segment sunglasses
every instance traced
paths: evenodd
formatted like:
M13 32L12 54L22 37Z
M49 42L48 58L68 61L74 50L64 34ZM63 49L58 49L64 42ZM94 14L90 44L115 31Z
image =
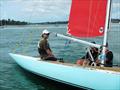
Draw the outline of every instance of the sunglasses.
M50 33L46 34L44 35L50 35L48 34Z

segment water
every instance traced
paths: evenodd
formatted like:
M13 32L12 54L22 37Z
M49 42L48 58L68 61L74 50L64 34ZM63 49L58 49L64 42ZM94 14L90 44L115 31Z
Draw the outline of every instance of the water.
M67 40L57 37L53 34L52 33L53 32L61 33L62 34L66 34L66 25L36 25L32 26L7 26L3 28L0 29L0 90L43 90L59 90L63 89L68 90L72 87L58 83L39 77L24 70L20 68L8 54L8 53L12 52L13 53L17 53L32 56L38 56L37 47L37 43L40 38L41 33L43 29L48 29L51 33L50 37L49 39L50 45L52 49L55 56L65 58L63 59L67 62L75 63L77 59L81 57L85 54L85 50L86 46L82 45L72 41L71 42L70 44L66 45L64 44L68 41ZM120 65L120 60L119 62L120 56L120 48L119 50L120 42L120 24L112 24L111 29L109 33L109 38L108 43L109 41L109 46L110 50L112 50L114 54L114 64L116 64ZM86 39L92 41L94 41L93 40L101 44L102 42L102 38L98 38L94 39Z

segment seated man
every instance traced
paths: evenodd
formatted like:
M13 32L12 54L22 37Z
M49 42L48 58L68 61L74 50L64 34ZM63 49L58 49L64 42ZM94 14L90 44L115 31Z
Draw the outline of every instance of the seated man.
M50 34L48 30L44 30L42 33L42 38L38 44L38 51L40 55L41 59L46 60L50 60L55 61L58 59L53 55L52 51L49 46L48 40L49 34Z

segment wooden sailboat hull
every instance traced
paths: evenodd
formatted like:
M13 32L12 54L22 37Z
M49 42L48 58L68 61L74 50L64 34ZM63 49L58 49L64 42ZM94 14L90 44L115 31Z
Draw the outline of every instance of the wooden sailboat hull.
M83 87L92 89L101 90L120 90L120 84L119 86L120 80L120 73L103 71L104 70L99 70L87 68L79 67L75 66L65 65L49 62L39 60L36 58L22 55L14 54L10 53L10 55L16 62L18 64L23 68L31 72L40 76L43 76L50 79L60 82L64 83L77 87Z

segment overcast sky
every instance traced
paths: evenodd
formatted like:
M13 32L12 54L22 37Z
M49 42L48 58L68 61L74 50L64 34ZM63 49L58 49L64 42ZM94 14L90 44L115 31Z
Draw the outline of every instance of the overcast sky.
M39 22L56 21L64 21L68 20L71 4L71 0L0 0L0 15L1 19L8 19L8 18L16 20L31 22ZM112 9L112 18L119 18L120 20L120 0L113 0Z

